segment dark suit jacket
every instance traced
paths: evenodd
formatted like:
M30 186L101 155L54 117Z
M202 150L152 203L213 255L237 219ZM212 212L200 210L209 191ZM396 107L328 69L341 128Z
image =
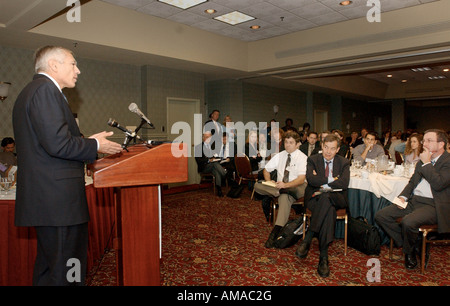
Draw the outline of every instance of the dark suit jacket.
M15 211L15 225L20 226L66 226L80 224L89 221L89 216L85 190L84 169L84 161L95 160L97 152L97 143L95 139L85 139L81 137L80 132L73 115L65 99L54 83L46 76L38 74L33 79L20 93L13 108L13 124L18 163L17 189Z
M313 193L319 190L321 185L327 184L328 180L325 176L325 168L323 154L316 154L309 157L308 156L306 178L308 184L306 188L304 198L306 204L312 197ZM345 158L336 154L333 161L333 167L332 171L334 177L338 178L327 185L334 189L342 189L342 192L335 192L343 195L344 203L336 203L338 208L343 208L348 206L348 200L347 191L350 179L350 162ZM312 174L314 170L318 174L316 175Z
M302 144L299 149L307 156L308 156L308 150L309 144L310 143L306 142ZM315 154L321 149L320 147L320 143L318 140L315 144L315 147L311 154L311 155Z
M196 146L195 149L195 159L198 167L198 171L199 173L203 172L203 171L208 163L210 158L213 157L213 150L209 148L211 147L206 147L202 141L202 143Z
M403 196L410 199L414 190L421 180L422 177L426 179L430 184L436 208L438 223L438 231L442 233L445 232L450 232L450 154L445 151L439 158L434 166L430 163L422 167L423 162L419 161L416 166L415 171L408 184L401 193L400 196Z

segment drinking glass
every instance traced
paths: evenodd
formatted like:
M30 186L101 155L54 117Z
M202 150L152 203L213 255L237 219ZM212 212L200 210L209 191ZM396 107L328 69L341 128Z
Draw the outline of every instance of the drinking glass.
M7 195L10 188L12 184L12 182L10 178L1 178L0 181L0 185L5 192L5 195Z

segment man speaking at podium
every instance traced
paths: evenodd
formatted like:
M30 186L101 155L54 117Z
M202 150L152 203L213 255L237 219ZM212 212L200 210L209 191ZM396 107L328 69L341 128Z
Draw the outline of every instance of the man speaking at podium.
M71 51L60 47L47 46L37 50L35 56L35 68L36 74L31 82L20 93L15 103L13 111L13 124L18 160L18 175L15 214L15 226L34 226L37 234L37 253L33 276L33 285L84 285L86 272L89 215L85 190L84 171L84 162L95 160L97 152L108 154L120 153L122 149L120 144L105 139L114 132L102 132L85 139L81 134L64 95L61 89L74 87L80 71ZM68 272L73 266L68 263L79 262L79 277L73 281Z

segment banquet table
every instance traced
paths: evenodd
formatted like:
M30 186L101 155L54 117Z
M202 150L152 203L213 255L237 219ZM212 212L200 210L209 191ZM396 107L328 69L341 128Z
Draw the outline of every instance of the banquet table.
M5 195L3 190L0 198L0 286L26 286L32 284L32 277L34 264L34 260L36 255L36 235L33 227L15 227L14 222L15 194L15 189L14 187ZM114 193L113 188L94 188L92 184L92 178L86 177L86 194L88 202L90 216L89 229L88 262L88 271L93 267L102 256L106 248L111 246L112 232L114 224Z
M376 212L392 204L392 201L402 192L404 188L409 182L409 178L401 176L399 177L391 175L384 175L380 173L370 173L368 178L363 178L352 172L351 174L348 193L349 207L350 216L355 218L361 216L365 218L369 224L375 225L379 230L381 238L382 244L388 243L389 239L385 233L376 223L374 219ZM336 227L336 238L344 238L344 226L343 222L337 222Z

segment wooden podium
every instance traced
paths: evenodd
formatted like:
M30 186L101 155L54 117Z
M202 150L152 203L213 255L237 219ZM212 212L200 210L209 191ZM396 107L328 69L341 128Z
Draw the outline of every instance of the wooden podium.
M176 144L178 152L183 152L182 157L175 157L171 151L172 143L151 147L144 145L136 145L128 148L128 152L112 155L99 160L89 167L93 172L94 187L115 187L115 204L116 236L114 240L114 246L116 250L116 260L118 285L133 286L149 285L160 286L160 243L161 237L159 184L188 181L188 175L187 146L182 144Z

